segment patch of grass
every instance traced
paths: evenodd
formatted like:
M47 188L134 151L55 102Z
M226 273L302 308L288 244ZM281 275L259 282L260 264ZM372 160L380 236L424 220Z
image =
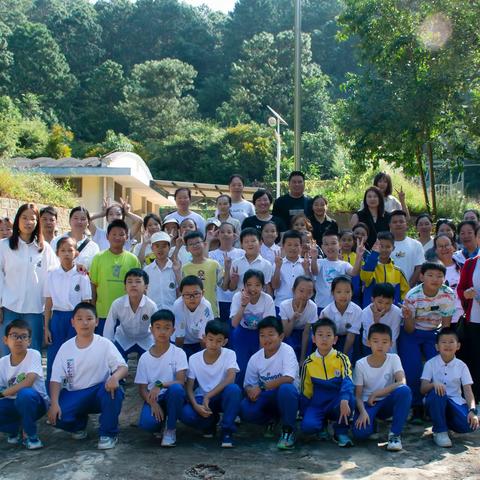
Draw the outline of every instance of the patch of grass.
M0 166L0 196L32 202L70 208L75 206L76 202L75 198L68 184L62 185L57 184L51 176L42 173L29 171L15 171L6 166Z

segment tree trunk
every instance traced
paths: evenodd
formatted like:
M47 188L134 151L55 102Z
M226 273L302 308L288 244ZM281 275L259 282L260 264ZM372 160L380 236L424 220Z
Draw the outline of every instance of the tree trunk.
M429 198L428 194L427 189L424 171L423 169L422 158L422 153L420 145L417 145L416 150L416 158L420 175L423 193L424 193L424 197L425 203L428 213L431 213Z
M427 153L429 162L430 184L431 188L432 208L432 213L435 218L437 215L436 191L435 188L435 179L433 159L433 151L431 142L427 142Z

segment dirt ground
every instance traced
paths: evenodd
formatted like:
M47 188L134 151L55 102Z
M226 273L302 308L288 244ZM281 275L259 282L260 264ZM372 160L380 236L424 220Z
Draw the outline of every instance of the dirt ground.
M115 449L104 452L96 450L97 434L97 416L92 416L89 426L89 438L82 441L73 441L67 433L46 425L45 418L40 421L40 436L46 448L31 452L19 447L7 445L4 438L0 452L0 479L17 480L48 480L133 479L137 480L166 478L191 480L236 479L312 480L363 479L445 479L480 480L480 432L468 435L455 435L453 449L442 449L434 446L429 428L408 425L402 438L404 450L394 454L385 450L386 426L382 424L378 440L369 440L348 449L338 448L333 442L312 440L301 436L294 451L281 452L276 449L276 439L263 439L263 431L260 427L240 425L234 449L220 449L218 438L204 440L200 433L180 425L177 430L177 448L160 449L160 441L136 427L141 401L129 376L121 418L121 431L119 443Z

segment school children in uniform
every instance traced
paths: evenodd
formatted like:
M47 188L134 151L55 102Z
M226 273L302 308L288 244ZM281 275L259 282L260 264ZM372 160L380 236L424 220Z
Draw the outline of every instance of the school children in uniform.
M425 363L421 378L421 394L426 395L425 402L426 408L433 424L433 440L439 447L452 447L452 442L448 434L448 430L460 433L468 433L479 429L479 419L472 387L473 381L468 368L466 364L455 356L460 347L458 336L454 329L446 327L440 330L436 337L438 354Z
M261 233L261 240L260 255L266 260L272 264L273 267L276 255L281 254L281 247L276 243L279 238L279 232L276 223L272 221L268 221L262 226Z
M244 382L244 387L246 396L241 403L241 417L243 421L262 425L267 424L268 433L273 433L274 424L280 421L282 432L277 444L278 449L290 449L294 447L295 441L296 419L299 403L298 379L299 371L298 363L295 353L291 347L282 341L284 337L282 324L275 316L269 316L260 321L258 325L259 341L261 349L250 358L247 367Z
M123 357L111 341L94 333L98 322L95 307L88 303L80 303L74 309L72 323L77 333L75 337L64 343L58 352L53 365L50 386L51 404L48 413L50 424L72 433L72 439L79 440L87 438L86 428L89 413L100 413L98 450L114 448L118 441L118 419L121 410L124 394L119 382L128 375L128 367Z
M123 220L118 219L112 221L107 228L107 239L109 243L109 248L96 255L93 259L89 274L92 286L93 302L96 307L99 319L96 333L102 335L106 319L111 306L114 300L124 295L124 279L127 272L133 268L142 268L138 259L134 254L124 250L125 243L128 238L128 227Z
M175 344L184 350L188 357L195 353L200 351L203 347L203 339L206 323L214 318L212 309L210 303L204 296L204 290L202 280L194 275L190 275L183 278L180 284L180 292L181 296L175 301L173 311L175 318Z
M230 316L231 316L231 324L234 329L231 336L231 344L236 353L240 371L237 377L237 383L242 386L245 373L248 361L252 355L258 351L259 347L258 333L257 331L259 322L264 318L268 316L275 316L275 308L273 300L271 296L263 291L265 283L265 278L263 272L258 270L247 270L243 276L244 286L243 291L235 293L232 300Z
M192 427L202 430L206 439L214 436L220 413L223 413L221 421L221 446L226 449L234 446L232 435L236 431L235 418L239 415L241 396L241 389L235 382L235 376L239 370L236 360L235 351L223 347L228 342L228 326L219 320L212 320L207 323L203 341L205 349L192 355L189 360L186 389L188 402L183 408L181 418L182 422Z
M170 235L165 232L155 232L151 238L151 244L152 252L156 257L151 263L144 267L144 271L148 274L150 280L147 292L147 296L156 304L159 309L167 309L172 310L175 302L178 296L178 287L181 281L181 264L175 259L169 259L169 255L171 240Z
M367 338L370 327L374 324L384 324L390 327L392 334L392 345L388 353L397 353L397 342L400 332L402 320L402 312L400 308L393 304L395 296L395 287L389 283L378 283L374 285L372 292L371 304L364 308L362 312L361 320L363 332L362 337L362 346L363 356L371 354Z
M436 262L426 262L422 264L420 278L422 282L407 293L402 310L404 321L404 327L400 334L398 346L399 355L402 361L408 384L412 391L413 422L420 422L423 416L422 399L420 392L420 378L422 371L422 359L428 360L436 356L436 334L440 327L450 326L452 316L455 312L455 295L451 289L444 284L446 270L444 265Z
M155 343L140 357L136 371L135 382L139 387L139 393L144 402L140 415L139 427L147 431L154 433L160 432L164 426L161 447L176 447L176 425L182 411L185 397L184 387L188 365L187 357L184 351L170 342L170 338L174 332L175 317L171 311L163 309L154 313L150 319L151 330Z
M56 252L60 262L60 267L49 272L45 284L44 292L45 300L45 342L48 346L47 355L47 373L46 377L47 389L50 379L52 366L57 352L64 342L75 336L75 331L72 326L71 322L73 310L78 303L92 300L92 294L90 281L87 275L78 271L74 261L78 254L75 240L70 237L61 237L56 244Z
M25 447L30 450L42 448L43 445L37 434L37 420L43 416L47 411L49 400L46 392L41 359L41 354L37 351L29 348L31 341L31 327L25 320L17 319L7 325L3 341L8 347L11 353L0 358L0 431L8 434L7 443L12 445L24 443Z
M325 437L328 419L334 422L334 439L340 447L349 447L353 445L352 441L348 435L350 417L353 412L355 405L351 366L348 356L338 351L333 348L337 339L335 322L327 318L323 318L312 325L313 341L318 349L305 360L302 368L301 385L303 417L301 428L304 433L311 434L317 434L321 437Z
M381 323L374 323L368 330L368 344L372 353L356 362L354 373L355 392L357 408L353 423L353 433L354 437L363 439L368 437L375 432L375 421L377 417L385 419L392 417L392 423L388 437L387 450L392 451L402 451L401 434L408 417L411 404L411 390L406 384L405 375L399 356L393 353L388 353L392 345L392 332L389 326Z
M126 294L114 301L111 306L105 324L103 336L113 342L127 363L129 354L135 352L140 357L144 352L148 350L153 343L153 339L150 329L150 318L157 310L157 305L145 295L149 284L149 278L147 273L143 270L139 268L135 268L128 271L124 280Z

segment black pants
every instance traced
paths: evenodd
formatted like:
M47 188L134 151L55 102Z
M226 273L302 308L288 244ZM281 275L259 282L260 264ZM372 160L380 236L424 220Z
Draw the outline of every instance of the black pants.
M472 323L466 323L465 326L462 344L459 357L467 364L474 382L472 387L476 402L480 402L480 324Z

